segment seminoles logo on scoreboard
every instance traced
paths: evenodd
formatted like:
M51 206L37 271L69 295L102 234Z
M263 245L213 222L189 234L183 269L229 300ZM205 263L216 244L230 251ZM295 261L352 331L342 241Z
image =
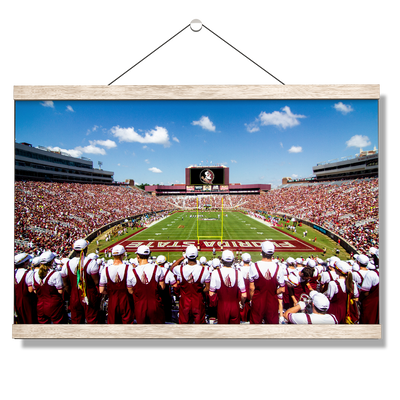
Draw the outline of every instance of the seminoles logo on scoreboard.
M214 172L209 169L203 169L200 173L200 181L203 183L208 184L212 184L214 179Z

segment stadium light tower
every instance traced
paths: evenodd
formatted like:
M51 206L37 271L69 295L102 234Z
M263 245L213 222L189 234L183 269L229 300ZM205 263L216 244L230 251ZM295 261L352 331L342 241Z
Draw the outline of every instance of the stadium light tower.
M98 160L98 164L100 171L101 169L101 168L103 164L103 162L99 161Z

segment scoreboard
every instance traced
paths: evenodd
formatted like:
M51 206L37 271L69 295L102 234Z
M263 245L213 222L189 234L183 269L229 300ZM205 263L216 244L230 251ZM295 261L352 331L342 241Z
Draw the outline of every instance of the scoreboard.
M195 186L204 186L229 185L229 167L199 167L194 167L186 168L186 185Z

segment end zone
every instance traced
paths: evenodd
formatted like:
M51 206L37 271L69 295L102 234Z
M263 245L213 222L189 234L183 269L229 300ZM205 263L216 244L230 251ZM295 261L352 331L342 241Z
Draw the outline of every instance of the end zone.
M135 241L129 240L133 235L120 241L117 243L123 245L127 252L136 252L137 248L142 245L148 246L152 252L168 252L181 251L185 250L187 246L192 245L199 246L199 251L212 251L214 247L217 251L226 250L226 249L234 251L239 250L246 251L260 251L262 242L266 240L224 240L221 245L220 240L160 240L145 240ZM322 249L293 237L288 239L278 239L280 240L271 239L275 246L275 252L322 252ZM110 251L114 245L102 250L103 253Z

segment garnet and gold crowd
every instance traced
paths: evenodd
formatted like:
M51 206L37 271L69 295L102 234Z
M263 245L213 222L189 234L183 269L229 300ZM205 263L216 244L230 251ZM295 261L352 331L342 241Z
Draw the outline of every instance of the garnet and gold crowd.
M162 210L187 209L196 208L196 196L157 197L151 196L141 190L123 186L87 185L69 183L15 182L15 244L14 253L28 251L36 254L50 249L61 256L66 256L77 238L85 237L93 231L116 220L131 217L138 214L158 212ZM379 247L379 180L375 178L329 183L297 184L271 190L264 195L212 195L202 199L199 204L207 204L214 208L219 208L223 197L225 209L238 210L263 211L272 214L278 213L312 222L335 233L361 252L366 252L371 247Z
M138 247L135 259L128 260L123 246L117 245L112 248L112 259L107 262L93 253L87 254L89 244L84 238L93 231L113 221L141 214L195 207L193 197L156 198L129 187L33 182L16 182L15 195L15 322L20 324L33 323L87 323L162 324L166 323L273 324L327 324L346 323L379 324L379 228L378 178L337 183L292 186L273 190L262 196L224 196L224 202L231 209L284 214L313 222L338 234L359 250L351 260L333 257L323 260L317 257L280 260L274 257L274 244L267 241L262 243L260 260L252 260L248 252L236 258L230 250L226 250L218 257L199 259L196 246L189 246L182 257L169 265L164 255L153 260L150 248L143 246ZM208 196L207 202L217 209L221 196ZM66 258L73 248L78 257Z

